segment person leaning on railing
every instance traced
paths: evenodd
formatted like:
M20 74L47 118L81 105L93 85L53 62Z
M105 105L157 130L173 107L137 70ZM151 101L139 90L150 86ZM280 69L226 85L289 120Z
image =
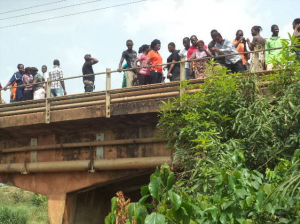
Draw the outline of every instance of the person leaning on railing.
M236 33L236 37L233 41L233 43L237 51L241 53L243 52L247 52L246 43L246 39L244 38L244 34L242 30L238 30ZM245 67L245 70L247 70L248 61L250 58L250 54L241 54L242 62Z
M13 85L15 83L17 83L17 86L22 86L23 84L23 83L24 65L19 63L17 67L19 71L14 73L10 80L9 81L3 89L4 90L6 91L8 86ZM15 102L17 102L22 101L24 88L22 87L18 87L16 91L16 98Z
M227 67L228 68L230 72L241 72L245 71L245 68L242 62L241 56L239 55L232 55L230 54L234 54L238 53L235 47L232 42L226 39L223 39L222 35L219 33L214 33L213 36L214 41L216 44L214 45L216 46L211 48L212 51L215 52L216 56L223 55L225 55L226 68ZM226 56L227 55L229 55L231 56Z
M34 78L33 85L33 95L34 100L39 99L44 99L45 97L45 90L42 82L44 82L45 81L42 75L38 73L37 74L38 70L36 67L32 67L31 70L31 74L32 74Z
M151 48L152 50L147 54L148 58L146 64L156 65L161 64L162 64L163 59L162 58L158 51L160 50L161 46L161 42L157 39L156 39L151 42ZM155 67L151 67L150 70L151 84L160 83L162 82L163 74L163 67L161 66L153 66Z
M29 86L25 86L24 89L23 97L22 101L33 100L33 86L31 85L33 82L33 78L34 78L31 73L31 69L30 67L26 67L25 70L25 74L23 76L23 83L24 85L28 85Z

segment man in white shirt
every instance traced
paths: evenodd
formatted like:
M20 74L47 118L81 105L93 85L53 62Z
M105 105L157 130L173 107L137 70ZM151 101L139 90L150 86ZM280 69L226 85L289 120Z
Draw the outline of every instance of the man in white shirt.
M60 67L59 68L60 64L59 60L54 60L53 64L54 66L54 68L49 71L49 78L52 82L51 83L51 97L61 96L63 95L67 95L66 88L65 90L65 85L63 80L59 80L63 78L63 72L61 68ZM60 81L53 81L54 80L58 80Z
M184 60L188 60L187 55L188 51L190 47L190 41L189 37L185 37L183 40L183 43L184 49L181 50L179 54L183 59L184 57ZM188 80L189 80L190 68L190 64L189 62L185 62L185 79Z
M223 39L221 34L219 33L214 33L213 35L213 39L216 44L215 43L215 47L212 47L211 50L215 52L216 56L227 55L234 54L238 53L238 52L232 42L226 39ZM226 66L232 73L237 72L241 72L245 71L245 67L242 62L241 56L238 54L236 55L226 56L225 59Z

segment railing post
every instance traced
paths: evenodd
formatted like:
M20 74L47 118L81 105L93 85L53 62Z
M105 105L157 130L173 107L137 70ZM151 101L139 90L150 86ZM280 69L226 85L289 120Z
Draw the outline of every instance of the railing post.
M186 78L185 73L185 64L184 60L185 62L184 58L181 58L180 67L180 101L182 100L182 96L185 92L185 85L184 87L183 82Z
M51 120L49 119L51 119L50 116L51 111L49 98L51 97L51 83L49 78L48 77L46 84L46 97L45 101L46 99L45 114L45 123L49 124Z
M106 118L110 118L111 114L110 113L110 111L111 95L109 91L111 88L111 69L107 68L106 71Z

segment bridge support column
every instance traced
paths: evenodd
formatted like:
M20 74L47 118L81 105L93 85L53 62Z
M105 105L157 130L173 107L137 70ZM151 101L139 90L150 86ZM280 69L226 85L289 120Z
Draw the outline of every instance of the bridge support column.
M50 224L62 224L66 205L66 194L54 194L52 195L47 195L48 207L48 214L49 216Z

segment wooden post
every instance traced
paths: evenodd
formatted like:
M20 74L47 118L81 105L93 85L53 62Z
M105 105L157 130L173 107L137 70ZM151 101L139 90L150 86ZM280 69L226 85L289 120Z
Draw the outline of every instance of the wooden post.
M49 78L48 77L46 84L46 99L45 114L45 123L49 124L51 120L50 115L51 112L50 109L51 111L50 107L51 109L50 105L50 101L48 100L51 96L51 82Z
M181 58L180 67L180 101L182 100L182 96L185 92L185 88L183 84L183 82L186 78L185 73L185 65L184 58ZM182 101L180 104L182 105Z
M111 69L107 68L106 71L106 118L110 118L111 114L110 113L110 111L111 95L109 91L111 88Z

